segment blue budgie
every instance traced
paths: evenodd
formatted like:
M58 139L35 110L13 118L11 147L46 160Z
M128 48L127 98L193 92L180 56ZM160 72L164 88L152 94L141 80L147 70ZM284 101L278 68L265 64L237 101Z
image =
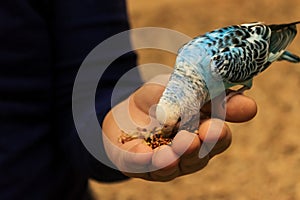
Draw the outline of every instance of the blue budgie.
M163 126L163 133L166 137L172 130L179 121L184 124L189 122L192 116L197 115L201 107L212 98L221 94L224 90L237 85L243 86L240 91L251 88L253 77L266 69L275 61L284 60L295 63L300 63L300 57L285 50L295 37L297 33L296 26L300 22L296 22L287 24L269 25L259 22L253 23L230 26L212 31L195 38L183 46L178 52L175 65L174 70L159 102L156 109L156 117Z

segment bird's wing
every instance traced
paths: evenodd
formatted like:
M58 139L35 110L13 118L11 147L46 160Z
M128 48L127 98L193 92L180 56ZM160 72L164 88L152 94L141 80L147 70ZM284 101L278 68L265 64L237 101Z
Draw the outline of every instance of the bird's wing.
M239 26L235 26L231 29L227 33L223 35L223 38L229 38L227 43L222 42L223 46L219 46L219 51L212 57L211 66L212 72L217 76L221 77L224 81L232 83L239 83L244 82L253 78L256 74L260 72L262 67L264 66L267 61L268 55L270 33L270 29L265 25L261 23L256 23L252 24L246 24Z

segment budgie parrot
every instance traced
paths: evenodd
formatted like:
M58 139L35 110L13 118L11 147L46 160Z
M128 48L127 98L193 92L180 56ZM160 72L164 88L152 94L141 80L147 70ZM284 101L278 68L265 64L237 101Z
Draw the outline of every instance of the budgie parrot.
M295 63L300 63L300 57L285 50L295 37L297 33L296 26L300 21L287 24L267 25L260 22L229 26L212 31L195 38L183 46L178 52L173 72L156 108L156 118L163 126L163 135L168 136L177 123L188 123L192 116L197 114L202 106L211 99L217 96L226 89L238 85L244 86L242 90L251 88L253 77L259 74L267 68L275 61L279 61L284 60ZM222 82L223 87L216 83Z

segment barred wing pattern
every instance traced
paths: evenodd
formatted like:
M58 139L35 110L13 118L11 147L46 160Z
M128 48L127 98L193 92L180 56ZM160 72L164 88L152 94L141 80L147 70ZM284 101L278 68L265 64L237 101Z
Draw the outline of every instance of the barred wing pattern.
M185 122L189 121L187 115L191 115L199 113L199 107L209 100L207 97L212 93L216 95L222 90L216 86L213 91L208 91L207 86L207 82L212 83L220 81L224 83L226 89L235 85L243 85L250 89L253 77L257 75L268 67L275 61L285 60L296 63L300 62L300 57L285 50L295 37L297 33L296 26L299 22L275 25L267 25L260 22L246 24L235 25L215 30L195 38L186 44L179 50L173 73L167 86L159 102L156 114L158 121L170 130L184 115Z

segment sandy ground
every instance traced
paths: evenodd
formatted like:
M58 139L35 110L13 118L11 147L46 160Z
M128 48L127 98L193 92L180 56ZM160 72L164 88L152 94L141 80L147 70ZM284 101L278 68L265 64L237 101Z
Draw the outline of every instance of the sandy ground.
M258 105L258 114L252 121L241 124L230 124L233 134L233 141L231 147L224 153L212 159L205 169L194 174L178 178L168 183L154 183L136 179L116 184L102 184L91 182L92 187L98 199L113 200L136 200L143 199L148 200L152 199L159 200L169 199L176 200L236 200L257 200L261 199L284 200L300 200L300 113L300 65L291 64L284 62L278 62L255 79L253 88L247 94L256 100ZM261 21L268 23L282 23L300 20L300 0L253 0L249 1L233 0L222 1L218 0L162 0L158 1L140 0L128 0L132 27L139 27L152 26L169 28L193 37L219 27L246 22ZM140 55L140 63L159 63L172 66L174 62L175 56L166 52L150 50L141 50ZM289 48L300 55L300 34Z

